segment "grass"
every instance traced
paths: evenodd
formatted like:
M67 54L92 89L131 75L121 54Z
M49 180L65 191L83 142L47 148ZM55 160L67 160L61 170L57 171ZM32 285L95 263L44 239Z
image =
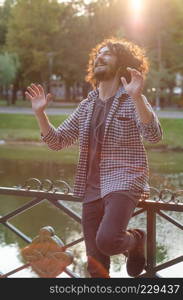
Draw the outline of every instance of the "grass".
M182 169L183 157L182 152L171 151L163 152L157 151L153 151L149 150L148 153L148 159L150 163L150 174L153 174L154 177L156 173L161 174L180 174L180 172L183 176L183 167Z
M183 138L182 134L183 130L183 119L160 119L163 131L163 140L158 144L161 145L169 146L169 148L183 148Z
M0 140L11 141L36 141L36 142L40 141L40 132L34 115L10 114L0 114ZM163 129L163 140L156 144L151 144L151 147L157 148L162 147L171 149L172 148L183 149L183 140L182 136L183 128L183 119L160 119L161 124ZM67 117L67 115L59 115L61 116L54 115L50 115L49 118L51 123L57 128ZM146 146L149 147L150 143L145 143Z
M10 141L39 141L40 139L40 132L35 118L33 115L11 114L0 114L0 138L1 140ZM67 115L61 115L59 116L51 116L49 117L50 121L53 125L57 127L60 124L67 118Z

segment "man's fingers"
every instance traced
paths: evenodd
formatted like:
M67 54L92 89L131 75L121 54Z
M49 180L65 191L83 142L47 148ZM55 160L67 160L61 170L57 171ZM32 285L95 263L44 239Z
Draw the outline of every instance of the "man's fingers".
M40 95L40 93L39 89L36 85L32 83L31 86L31 88L38 94L36 95Z
M44 90L42 86L43 85L38 84L40 85L37 86L41 95L44 95Z
M48 93L46 97L47 101L52 101L53 99L52 93L51 95L49 92L49 95Z
M131 77L133 77L137 75L136 72L136 70L129 67L127 67L127 70L131 73Z
M128 67L127 68L127 69L130 73L132 70L132 68Z
M33 100L33 98L29 92L25 92L26 99L31 100Z
M137 70L133 68L127 67L127 69L130 73L131 71L131 75L138 76L142 76L142 74Z
M34 97L38 96L36 92L30 87L27 88L27 89L29 93L29 95L30 93L32 97Z
M127 85L127 82L125 78L123 77L121 77L121 80L124 87Z
M138 71L134 69L133 72L135 76L143 77L142 76L142 74Z

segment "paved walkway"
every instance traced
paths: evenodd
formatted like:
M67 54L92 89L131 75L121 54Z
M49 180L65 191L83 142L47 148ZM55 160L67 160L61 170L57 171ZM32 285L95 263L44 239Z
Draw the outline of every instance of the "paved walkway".
M14 107L0 107L0 113L4 113L17 114L33 114L33 112L31 108ZM74 108L48 108L46 111L47 114L50 115L56 115L69 114L73 112L74 110Z
M20 114L33 114L33 112L31 108L13 107L0 107L0 113ZM159 110L161 111L156 111L157 116L163 118L172 118L183 119L183 111L167 111ZM64 108L48 108L45 112L49 115L54 115L71 114L74 110L74 108L66 108L62 107Z

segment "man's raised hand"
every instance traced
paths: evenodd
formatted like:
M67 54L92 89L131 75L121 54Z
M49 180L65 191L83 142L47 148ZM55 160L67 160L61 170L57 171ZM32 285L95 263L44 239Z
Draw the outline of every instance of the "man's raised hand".
M25 91L26 99L27 99L31 101L33 111L37 114L38 113L43 113L47 106L49 101L51 100L52 96L53 95L49 94L45 95L45 93L43 87L39 84L40 85L32 84L29 86L28 87L26 93Z
M137 98L141 97L144 83L144 79L142 74L138 71L135 69L129 68L128 66L127 70L130 72L131 76L131 80L128 84L124 77L121 77L121 80L124 87L127 92L131 97L134 100L139 99Z

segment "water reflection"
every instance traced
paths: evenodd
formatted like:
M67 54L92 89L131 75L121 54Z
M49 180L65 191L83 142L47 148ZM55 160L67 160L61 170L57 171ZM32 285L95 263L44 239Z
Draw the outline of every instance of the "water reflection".
M76 163L70 163L65 159L64 155L56 161L50 156L45 160L44 152L40 155L38 148L32 147L31 151L32 159L25 159L18 159L5 157L3 153L3 159L0 159L0 186L16 186L24 183L27 178L36 177L42 180L46 178L53 180L66 180L72 187L73 185L76 167ZM11 223L31 238L35 237L41 227L49 225L53 227L57 235L66 243L68 243L82 236L82 229L80 225L69 217L64 213L46 201L43 202L23 213L11 219ZM174 190L183 188L183 172L181 172L183 163L183 158L182 153L177 153L172 156L168 153L153 153L148 153L150 162L150 184L159 188L168 188ZM157 231L158 235L157 244L157 262L163 262L167 258L171 259L182 254L183 235L181 231L171 224L160 217L157 217ZM0 251L1 257L8 257L8 261L4 260L0 265L0 271L6 272L25 263L19 253L19 248L24 247L26 243L9 230L1 225L0 242ZM84 244L83 242L71 248L75 257L74 262L69 268L83 277L87 276L86 267L86 257ZM0 214L3 215L26 203L30 199L10 196L0 195ZM111 275L114 277L119 277L127 275L124 270L125 263L123 255L112 256ZM130 220L129 227L133 227L146 228L146 217L144 213ZM13 277L38 277L30 268L11 276ZM81 214L81 203L70 203L66 204L79 214ZM169 215L182 222L182 215L170 211ZM21 157L21 150L19 149L16 156Z

